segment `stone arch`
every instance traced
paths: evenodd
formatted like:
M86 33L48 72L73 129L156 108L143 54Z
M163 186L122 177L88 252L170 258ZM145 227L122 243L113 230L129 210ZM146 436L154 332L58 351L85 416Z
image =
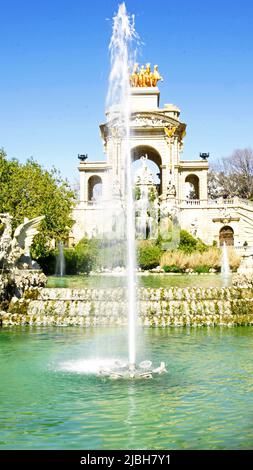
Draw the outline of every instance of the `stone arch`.
M233 246L234 244L234 232L233 228L227 225L221 228L219 234L219 245L222 246L223 246L224 242L225 242L227 246Z
M147 145L137 145L131 149L132 160L133 162L139 159L143 156L147 155L148 156L148 160L150 160L156 164L159 169L159 177L160 181L158 185L158 193L161 194L162 192L162 158L160 154L154 147Z
M199 189L200 184L199 183L199 177L195 174L192 173L188 175L187 176L185 179L185 183L188 183L189 187L189 193L187 197L187 198L192 199L199 199L200 192Z
M88 201L96 201L100 199L102 195L102 180L100 176L96 175L93 175L89 177L88 182Z

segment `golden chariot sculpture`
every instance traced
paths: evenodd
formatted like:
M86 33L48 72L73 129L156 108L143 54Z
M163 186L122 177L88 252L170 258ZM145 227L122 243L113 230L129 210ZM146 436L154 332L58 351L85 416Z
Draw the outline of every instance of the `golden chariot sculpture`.
M163 81L163 77L160 74L158 70L158 65L154 65L154 69L152 73L150 63L146 63L146 68L144 68L143 64L139 69L139 64L135 62L132 73L130 75L130 83L131 87L156 87L159 80Z

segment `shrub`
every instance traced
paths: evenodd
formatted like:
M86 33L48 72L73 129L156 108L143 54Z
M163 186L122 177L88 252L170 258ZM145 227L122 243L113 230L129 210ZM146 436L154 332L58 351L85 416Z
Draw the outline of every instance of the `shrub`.
M202 273L209 273L210 268L212 267L204 265L201 266L202 265L198 266L194 269L194 272L201 274Z
M160 263L161 267L166 266L177 266L183 270L190 269L196 270L196 268L200 268L204 267L213 268L220 271L221 265L221 259L222 257L220 248L210 247L207 251L201 252L186 253L180 250L171 251L167 251L162 254L161 261ZM240 258L237 254L232 248L228 249L229 262L231 270L234 271L237 269L240 263Z
M139 200L141 196L141 191L139 186L135 186L134 191L134 198L135 200Z
M84 273L89 273L92 269L96 268L98 255L98 247L99 243L97 239L91 239L83 238L76 246L74 250L73 259L69 269L74 268L75 263L74 259L76 258L76 272L79 273L79 272Z
M56 265L57 251L55 250L53 251L52 251L45 256L38 259L37 261L42 270L43 270L44 274L48 275L52 275L55 274Z
M197 240L189 233L185 230L180 230L180 237L179 250L189 253L195 250L196 250L197 242Z
M159 266L161 257L161 251L160 247L156 245L149 241L142 241L138 243L137 258L137 262L140 268L145 269L152 269L158 266Z
M97 260L98 254L98 240L84 238L73 248L64 248L65 266L65 271L67 275L71 275L80 273L88 273L96 267ZM56 270L56 266L57 258L59 254L59 250L54 250L42 258L39 259L38 262L41 267L43 271L46 275L51 275L55 274Z
M186 253L191 253L195 251L202 252L206 251L209 247L203 243L202 240L194 238L192 235L185 230L180 230L180 242L178 248L180 250Z
M209 250L210 247L208 245L204 244L202 240L198 239L197 238L197 242L196 251L197 251L201 253L203 253Z
M96 262L98 267L103 268L113 269L117 267L125 267L126 263L126 244L125 240L101 240L99 244L97 260Z
M75 249L73 248L66 248L68 249L64 249L65 265L65 273L69 275L73 275L78 273L78 266L77 268L78 261L78 257Z
M163 270L167 273L182 273L183 271L183 269L175 265L165 265L164 267L163 265Z

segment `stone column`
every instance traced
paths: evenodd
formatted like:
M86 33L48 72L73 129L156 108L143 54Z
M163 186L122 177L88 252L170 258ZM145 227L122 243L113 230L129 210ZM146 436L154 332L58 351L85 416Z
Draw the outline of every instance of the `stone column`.
M87 201L87 184L86 177L84 169L80 166L79 168L80 182L80 202Z
M203 170L202 171L198 173L199 181L199 196L200 200L205 200L205 202L208 198L207 183L207 171Z
M161 193L162 199L165 199L166 197L166 191L168 183L168 170L166 166L167 165L161 165L160 170L161 188Z

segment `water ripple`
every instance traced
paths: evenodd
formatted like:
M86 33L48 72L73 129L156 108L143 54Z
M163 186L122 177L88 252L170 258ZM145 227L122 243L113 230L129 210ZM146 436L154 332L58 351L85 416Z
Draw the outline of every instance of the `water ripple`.
M107 328L89 332L77 328L65 329L42 329L20 328L2 330L0 334L1 347L0 352L1 381L0 390L0 448L5 449L69 449L202 449L249 449L253 447L253 338L252 328L231 329L168 330L160 329L145 329L139 332L139 360L150 359L155 364L165 360L169 373L153 380L143 381L114 381L102 379L91 373L99 365L94 355L94 344L100 343L101 354L109 363L112 357L125 358L120 330Z

